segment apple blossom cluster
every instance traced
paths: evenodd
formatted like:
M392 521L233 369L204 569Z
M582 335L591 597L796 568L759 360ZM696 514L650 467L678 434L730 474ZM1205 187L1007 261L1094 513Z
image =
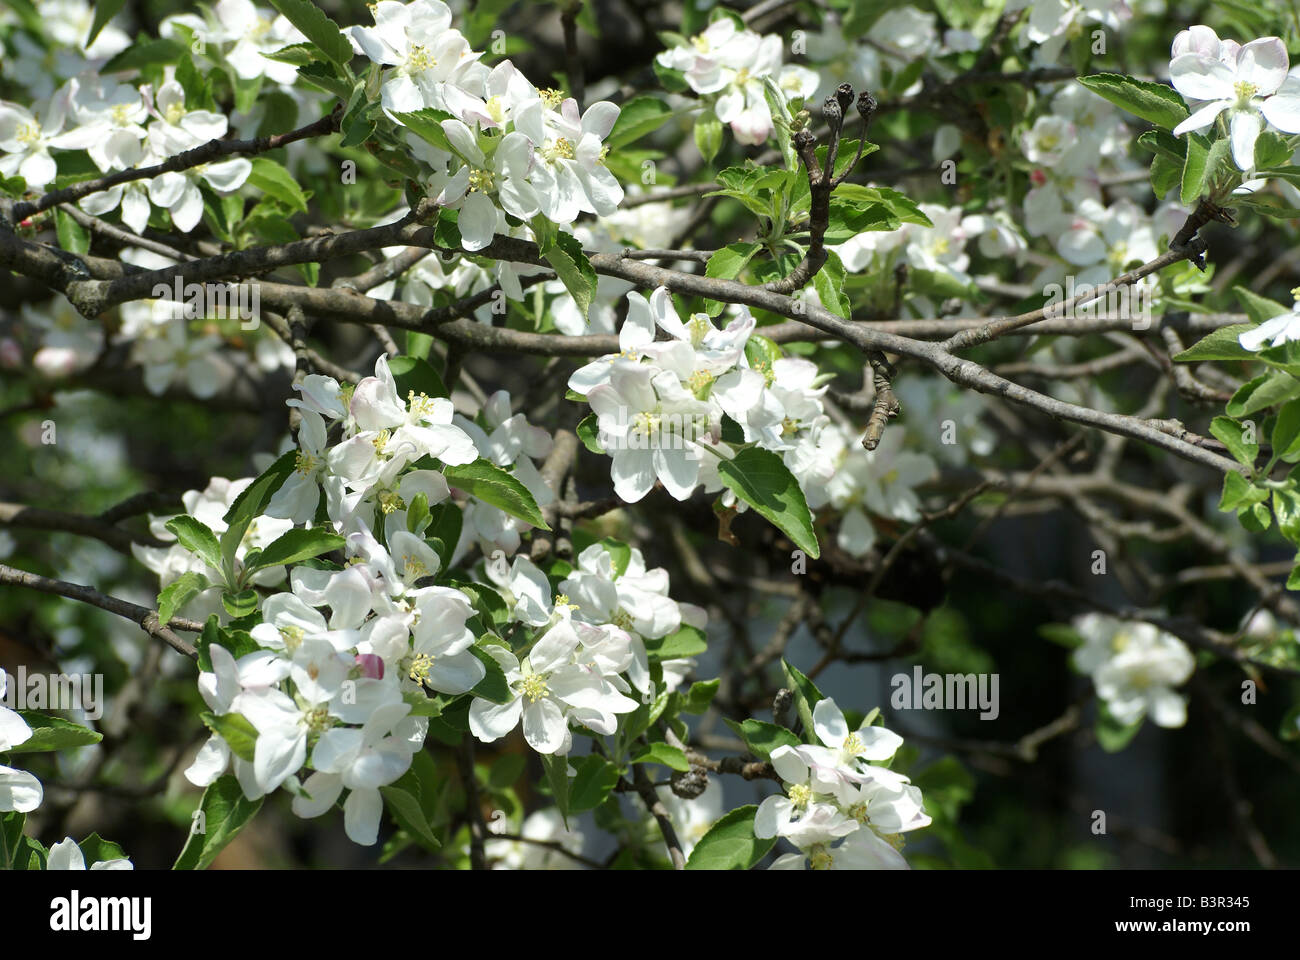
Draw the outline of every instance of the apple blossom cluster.
M378 359L374 376L348 387L320 374L307 376L290 402L301 418L293 466L233 548L230 571L186 537L189 527L155 517L154 533L184 541L168 548L135 547L137 557L159 575L164 590L186 577L197 578L183 609L231 623L231 648L210 641L198 686L215 730L185 775L205 787L231 769L250 800L286 787L299 817L322 815L347 791L343 806L347 835L360 844L375 843L383 803L380 791L404 774L424 742L430 714L426 689L450 699L474 692L493 668L502 689L469 702L469 730L488 743L521 726L525 740L541 754L568 754L574 724L600 737L615 734L620 717L677 683L694 661L668 660L654 681L645 644L707 623L704 610L669 598L667 571L647 568L639 549L616 553L600 542L585 549L554 592L546 574L521 553L506 570L501 547L515 552L521 530L494 505L471 496L464 502L459 550L495 548L483 563L521 637L514 650L483 627L470 594L455 586L432 583L444 573L444 558L425 535L431 506L461 512L438 467L488 462L538 496L551 493L531 462L548 451L551 437L511 412L508 394L493 395L474 422L453 412L451 401L409 391L401 398L386 357ZM217 538L228 534L228 516L255 481L216 479L204 490L185 494L186 515ZM303 524L333 532L346 564L257 564ZM231 619L230 576L242 585L274 592L259 601L261 622ZM251 734L251 752L233 737Z
M470 730L485 743L504 737L522 722L524 738L537 752L567 754L571 746L570 720L606 737L616 730L619 715L631 712L657 692L651 676L646 640L662 640L686 626L702 631L707 625L707 614L701 607L671 600L667 570L647 569L640 549L628 548L622 563L605 543L594 543L579 554L576 566L559 585L559 594L552 595L547 577L527 556L517 555L507 572L489 559L485 572L509 603L511 620L534 630L534 639L525 658L499 647L488 650L503 669L516 695L503 704L476 697L469 711ZM670 691L693 662L667 660L662 664L664 689Z
M1144 622L1121 621L1101 614L1089 613L1076 618L1073 625L1085 642L1073 655L1074 667L1090 675L1099 696L1113 717L1125 726L1137 723L1146 715L1158 726L1170 728L1182 727L1186 721L1186 698L1172 689L1187 681L1196 666L1193 655L1178 638Z
M869 513L902 520L919 520L919 500L913 488L932 478L938 467L928 455L902 450L903 433L889 431L874 452L863 450L854 431L829 418L823 400L828 378L808 359L780 356L778 347L755 333L755 319L743 306L721 331L707 314L696 313L683 323L666 288L659 287L647 298L636 292L627 293L628 314L619 332L620 353L594 359L569 378L568 387L590 403L601 448L611 456L611 481L621 500L639 502L657 483L680 501L702 488L706 494L724 490L717 465L747 444L777 453L799 483L811 510L829 505L844 515L839 534L841 547L859 557L875 542ZM723 506L744 509L729 489L722 493ZM731 426L738 432L732 440L722 438ZM668 338L655 340L657 330Z
M902 744L902 738L881 726L865 724L853 732L833 699L820 699L812 712L818 744L782 745L771 752L771 762L784 784L784 796L769 796L759 806L753 826L756 838L782 837L796 846L800 852L779 856L771 869L907 869L907 864L901 854L904 833L928 826L932 820L924 811L920 789L886 766Z
M790 100L810 98L822 83L816 71L794 64L783 64L783 38L775 34L762 35L737 26L734 20L725 16L713 21L703 32L660 53L656 58L656 65L680 73L692 91L705 98L705 108L722 124L729 125L738 143L752 145L763 143L773 134L774 123L765 83L770 82Z
M1173 86L1187 101L1193 113L1173 130L1175 136L1208 129L1223 117L1234 163L1244 174L1254 170L1257 139L1267 127L1289 134L1300 133L1300 74L1291 71L1285 43L1278 37L1267 37L1240 44L1232 40L1221 40L1210 26L1197 25L1179 33L1172 44L1169 74Z
M1020 32L1021 44L1035 46L1034 59L1037 64L1048 64L1056 62L1070 41L1083 37L1091 42L1094 31L1104 28L1113 31L1118 31L1124 22L1131 18L1132 10L1126 0L1012 0L1005 7L1005 13L1030 9Z

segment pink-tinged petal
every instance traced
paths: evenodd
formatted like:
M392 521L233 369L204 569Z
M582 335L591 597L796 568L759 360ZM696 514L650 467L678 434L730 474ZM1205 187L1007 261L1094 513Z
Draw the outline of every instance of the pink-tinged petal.
M1186 54L1174 58L1170 65L1170 77L1172 85L1183 96L1198 100L1230 99L1235 97L1234 86L1237 78L1232 69L1222 62L1193 54Z
M1267 96L1277 91L1286 78L1289 68L1289 60L1286 48L1282 40L1276 37L1268 37L1252 41L1241 48L1237 61L1237 79L1255 85L1257 96Z

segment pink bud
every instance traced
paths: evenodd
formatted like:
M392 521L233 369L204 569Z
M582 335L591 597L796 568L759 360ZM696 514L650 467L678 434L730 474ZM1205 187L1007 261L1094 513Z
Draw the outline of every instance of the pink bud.
M1037 168L1031 171L1030 176L1031 182L1033 182L1035 186L1043 186L1047 181L1047 177L1043 170Z
M355 660L362 672L363 676L373 679L382 679L384 675L384 662L380 656L373 654L357 654Z
M8 337L0 338L0 366L9 369L16 369L22 366L23 360L23 355L21 347L15 339Z

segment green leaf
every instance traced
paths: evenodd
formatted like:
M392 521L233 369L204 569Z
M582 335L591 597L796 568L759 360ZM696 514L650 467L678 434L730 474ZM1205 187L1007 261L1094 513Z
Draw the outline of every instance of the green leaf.
M1226 405L1226 411L1230 417L1241 418L1283 402L1300 395L1300 380L1285 372L1277 371L1264 374L1249 381L1240 387Z
M1039 636L1068 649L1073 649L1084 645L1084 639L1074 628L1065 624L1043 624L1038 627Z
M274 61L290 64L297 67L302 67L318 59L319 49L310 43L301 42L287 45L273 52L262 52L261 56Z
M655 742L646 746L630 759L630 763L655 763L667 766L674 770L683 772L690 771L690 763L685 753L679 748L670 745L664 742Z
M750 718L740 723L725 717L726 724L743 740L750 751L756 756L764 760L770 760L771 752L781 746L798 746L800 742L798 738L793 732L782 726Z
M1100 96L1127 111L1158 126L1171 130L1188 117L1188 111L1180 95L1170 87L1155 82L1143 81L1127 76L1108 73L1079 78L1078 82Z
M320 528L308 529L290 529L261 551L250 569L293 564L342 548L346 542L344 538Z
M553 754L539 754L550 790L553 798L567 829L568 825L567 818L570 812L569 800L570 790L569 778L567 773L568 765L568 756L557 756Z
M341 66L346 66L353 58L353 51L350 43L342 34L338 25L316 6L306 0L269 0L270 4L331 60Z
M426 360L415 356L401 355L389 359L389 369L393 376L399 399L407 400L412 392L418 396L422 394L430 398L447 398L449 393L442 378L434 367Z
M102 74L114 73L135 70L157 65L175 64L183 56L189 56L189 47L168 39L152 39L142 36L136 42L109 60L99 71Z
M31 737L19 745L10 747L7 752L13 754L57 751L96 744L102 740L102 734L64 719L21 709L18 713L31 729Z
M721 460L718 465L719 475L728 488L789 536L797 547L815 559L821 554L806 501L797 481L777 454L757 447L740 450L731 460Z
M754 819L758 809L756 805L746 805L731 811L714 823L707 833L697 843L685 865L686 870L748 870L766 855L776 843L776 838L759 839L754 836L753 827Z
M249 762L254 760L258 730L242 714L232 713L219 716L207 711L200 714L200 718L205 725L224 740L235 755Z
M1190 133L1187 138L1187 148L1181 183L1181 200L1184 205L1193 206L1202 194L1208 168L1208 163L1211 147L1211 141L1200 133Z
M1225 475L1219 510L1224 512L1233 511L1243 506L1249 507L1268 499L1269 493L1267 489L1255 486L1239 473L1231 472Z
M82 45L87 49L92 45L102 30L109 22L124 6L125 0L96 0L94 7L94 16L90 30Z
M694 682L681 701L681 712L692 714L703 714L709 707L720 686L720 679Z
M114 842L104 840L96 832L91 834L77 844L83 855L84 862L87 869L91 868L94 863L118 859L129 859L120 845Z
M509 703L514 697L503 670L499 663L481 646L476 645L469 648L469 652L482 662L487 672L484 678L470 691L474 696L483 698L499 704Z
M711 163L721 149L723 136L722 124L713 114L703 114L696 122L694 128L694 138L697 148L706 163Z
M824 698L814 682L783 658L782 665L787 684L792 691L796 710L802 724L804 736L814 743L814 732L813 711L816 704Z
M341 99L345 102L349 99L352 91L352 81L340 77L332 65L322 62L313 62L299 68L298 73L298 79L309 85Z
M1279 530L1286 539L1294 545L1300 544L1300 491L1289 489L1274 490L1272 502L1273 512L1276 517Z
M707 645L705 634L698 628L683 624L677 631L662 638L646 638L644 642L648 656L661 661L698 656L706 651Z
M606 451L600 443L599 438L598 416L594 413L590 413L580 421L575 430L578 437L590 452L600 455L605 455Z
M605 142L611 151L635 141L659 128L672 116L672 111L667 104L656 98L648 96L638 96L623 104L619 116Z
M1149 177L1154 194L1159 199L1163 199L1170 190L1181 181L1184 164L1183 160L1179 158L1174 158L1163 152L1159 152L1153 158Z
M1290 207L1258 195L1242 195L1232 197L1233 206L1246 207L1271 218L1288 220L1300 218L1300 208Z
M569 292L583 317L587 316L597 285L597 276L582 248L580 241L571 234L561 232L556 236L556 245L546 252L545 257Z
M517 478L481 457L470 464L449 466L443 472L449 485L465 492L543 530L549 530L540 510L530 492Z
M417 797L407 790L394 784L378 788L388 809L396 822L427 850L435 852L441 848L441 843L433 831Z
M1234 286L1233 291L1242 307L1254 324L1260 324L1267 320L1285 313L1290 312L1290 308L1274 300L1261 296L1242 286Z
M1197 362L1213 360L1237 360L1252 359L1254 354L1242 347L1238 341L1239 335L1253 329L1253 324L1235 324L1217 329L1189 348L1173 357L1175 362Z
M295 212L308 212L307 197L291 173L279 163L265 157L256 157L251 161L252 167L246 182L283 203Z
M822 305L835 314L849 320L851 312L851 305L849 297L843 290L845 275L845 269L838 255L833 251L828 251L826 262L814 277L813 284Z
M1272 431L1271 440L1273 456L1287 463L1294 463L1300 460L1300 400L1292 400L1284 405L1279 411Z
M1245 431L1243 425L1232 419L1225 417L1215 417L1210 424L1210 432L1228 448L1230 454L1239 462L1248 467L1253 466L1255 460L1258 455L1259 447L1257 442L1247 442L1244 438Z
M165 525L166 529L174 534L181 545L191 553L197 556L210 566L217 570L221 569L221 550L216 536L205 524L193 517L186 515L179 515L168 520Z
M89 232L76 221L67 213L60 209L56 209L56 231L59 244L63 249L77 255L84 255L90 250L90 241Z
M418 111L393 113L397 119L421 139L447 153L455 153L441 125L442 121L453 117L450 113L430 108L426 108Z
M193 571L187 571L173 581L158 594L157 600L159 622L166 625L180 608L209 585L205 576Z
M716 250L708 260L705 273L707 277L725 279L735 279L762 246L756 242L737 242Z
M261 514L275 493L296 468L297 450L290 450L280 457L236 498L223 518L228 526L221 538L221 557L226 569L232 570L237 549L250 523Z
M199 833L192 831L173 868L179 870L191 870L206 869L224 847L228 846L262 806L262 798L252 801L246 799L234 775L224 775L206 788L199 807L204 815L201 821L205 832Z
M257 610L259 599L257 591L251 587L238 591L224 591L221 598L223 607L232 618L238 619L252 614Z
M570 785L569 802L569 813L579 813L593 809L605 801L619 780L620 771L618 766L595 754L591 754L573 762L576 773Z

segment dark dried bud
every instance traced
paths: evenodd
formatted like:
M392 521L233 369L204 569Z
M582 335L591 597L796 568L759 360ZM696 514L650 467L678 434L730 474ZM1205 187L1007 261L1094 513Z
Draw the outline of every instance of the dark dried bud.
M707 773L704 768L693 765L689 771L675 773L670 779L670 788L675 795L684 799L694 799L702 794L708 785Z
M869 123L877 109L878 104L875 98L867 91L864 91L858 96L856 105L858 112L865 122Z
M803 129L793 133L792 142L797 150L802 150L812 148L816 142L816 136L809 130Z
M854 99L854 92L851 84L844 82L837 87L835 95L837 99L842 113L847 112Z
M823 118L827 123L833 133L838 132L842 126L843 120L843 113L842 108L837 98L833 95L824 98L823 107Z
M790 708L793 702L793 694L791 690L787 688L781 688L777 692L774 698L773 707L773 717L779 725L784 722L782 718Z

